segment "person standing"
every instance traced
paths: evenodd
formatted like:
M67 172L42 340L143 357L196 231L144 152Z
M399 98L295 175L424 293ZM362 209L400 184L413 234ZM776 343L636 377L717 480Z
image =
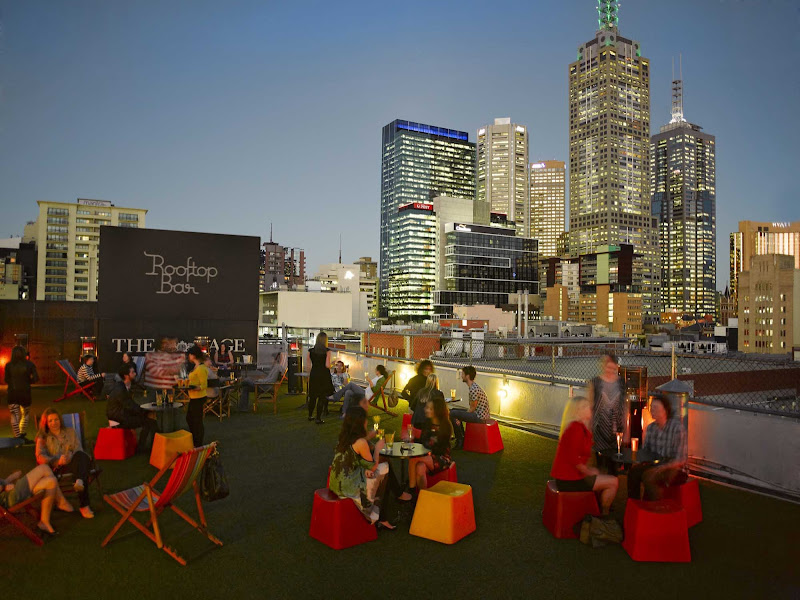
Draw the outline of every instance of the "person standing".
M591 427L598 466L613 475L617 474L614 462L600 455L599 451L616 448L616 432L624 432L624 382L619 375L619 363L617 358L613 353L609 352L602 355L601 359L599 376L592 379L587 386L587 397L592 403L592 420Z
M26 350L21 346L15 346L12 350L11 359L5 369L5 382L8 386L8 400L12 430L14 437L23 439L27 443L32 443L26 436L29 409L32 401L31 385L39 381L38 372L33 362L27 359Z
M189 389L188 394L190 399L187 411L186 421L193 438L193 443L195 448L203 445L204 435L203 410L208 394L208 384L209 372L204 362L203 351L195 344L188 351L188 360L194 367L188 376Z
M456 449L463 448L464 438L465 433L463 423L465 422L480 423L487 423L491 420L488 399L484 391L475 381L476 374L476 370L472 365L462 368L462 381L469 387L469 410L455 409L450 410L450 418L456 437Z
M308 356L312 366L309 377L308 410L308 421L315 420L317 424L323 424L322 413L327 407L328 397L335 393L330 373L331 353L327 346L329 338L325 332L320 332L317 336L315 344L309 351ZM316 406L316 419L312 416Z

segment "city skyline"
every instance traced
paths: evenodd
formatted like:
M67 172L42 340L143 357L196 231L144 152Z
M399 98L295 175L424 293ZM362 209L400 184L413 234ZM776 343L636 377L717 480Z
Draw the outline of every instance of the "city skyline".
M253 234L266 240L270 221L275 224L275 241L307 250L310 268L335 260L340 231L346 260L378 254L379 167L375 157L382 125L399 118L471 132L501 116L529 128L531 158L566 160L567 84L563 67L575 59L575 47L597 30L595 3L583 0L550 7L547 12L516 2L490 8L451 5L425 8L426 19L419 19L419 5L349 12L320 6L301 33L287 25L300 20L300 9L242 3L191 11L144 2L119 9L98 3L3 5L0 73L4 82L0 159L0 203L5 211L0 236L21 235L25 223L36 216L35 201L74 202L77 197L102 198L119 205L147 208L149 227ZM781 63L799 55L792 41L792 3L774 3L768 12L753 4L701 6L680 2L667 5L627 2L620 12L622 34L640 41L651 66L651 132L669 113L672 56L683 55L686 96L693 120L716 135L723 150L718 158L717 289L726 286L727 236L740 220L795 221L800 215L790 175L799 153L793 143L799 128L791 106L799 87L776 63L755 59L738 40L752 34L768 36ZM514 74L487 67L511 49L530 59L531 81L512 86L505 83ZM525 37L473 35L495 20L498 8L515 11L513 29ZM413 65L414 84L403 90L388 87L396 72ZM310 161L294 159L314 132L316 146ZM442 22L459 41L442 35ZM682 12L693 19L675 19Z

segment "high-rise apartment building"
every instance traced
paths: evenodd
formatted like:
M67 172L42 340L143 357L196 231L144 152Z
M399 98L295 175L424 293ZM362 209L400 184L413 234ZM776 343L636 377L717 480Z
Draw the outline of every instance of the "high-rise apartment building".
M508 223L514 225L518 235L528 237L530 230L530 204L527 172L528 162L528 133L526 127L511 122L510 118L499 118L494 120L494 124L481 127L477 133L477 174L476 201L488 203L492 213L506 214Z
M657 220L660 255L660 300L663 311L674 311L699 317L715 314L716 284L716 221L715 136L702 132L700 126L687 122L683 113L683 83L679 78L672 82L673 97L671 121L660 128L660 132L652 136L650 147L650 186L652 193L652 216Z
M381 304L381 311L386 310L386 316L392 320L417 321L427 321L433 319L433 296L436 278L436 224L433 204L416 202L400 207L394 223L392 250L392 258L388 272L382 270L381 283L386 279L388 284L386 302Z
M262 244L260 274L261 278L260 291L264 292L274 290L287 289L292 290L303 287L306 281L306 265L304 249L285 247L273 241L270 235L270 241Z
M530 204L530 237L538 240L540 258L559 256L558 249L559 238L565 231L566 218L565 181L565 165L564 161L546 160L529 164Z
M400 120L395 120L384 127L382 133L380 253L380 312L382 317L422 320L432 317L432 284L435 255L414 261L405 244L417 244L408 235L409 230L420 227L415 218L426 213L413 208L401 211L401 207L429 204L436 195L475 199L475 144L470 142L466 132ZM414 266L414 273L403 273L404 266ZM427 283L425 270L431 268L431 282ZM395 282L391 299L389 291L393 273ZM413 306L403 306L404 301L413 297ZM400 220L404 222L402 232L399 224ZM426 214L432 219L432 210Z
M734 296L738 295L740 273L750 268L750 263L754 256L758 256L770 254L778 254L794 256L795 268L800 268L800 221L792 222L765 222L739 221L739 231L730 234L730 291Z
M26 225L24 241L36 241L38 253L36 300L81 301L96 301L98 284L100 227L104 225L135 228L145 228L146 209L118 207L106 200L78 199L76 204L58 202L38 201L39 215L36 221Z
M592 252L601 245L634 244L638 257L635 269L641 274L643 311L650 319L658 316L658 272L657 241L651 213L648 176L650 128L650 81L649 60L641 55L640 43L618 34L617 0L599 0L599 27L595 38L578 47L577 60L569 65L569 101L570 253L575 256Z

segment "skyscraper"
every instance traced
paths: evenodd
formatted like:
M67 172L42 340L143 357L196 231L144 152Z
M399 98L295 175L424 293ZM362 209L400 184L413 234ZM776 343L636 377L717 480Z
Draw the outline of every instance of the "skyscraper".
M565 165L563 161L548 160L540 162L531 163L529 169L530 195L530 237L539 240L539 254L541 258L557 256L558 238L565 232L566 205L565 200Z
M380 252L380 312L382 317L422 320L433 317L432 300L435 256L419 260L420 278L403 272L401 264L408 266L413 262L413 255L405 245L412 240L406 233L419 225L417 217L426 211L412 208L414 204L428 204L436 195L475 199L475 144L468 141L468 133L397 119L383 128L382 137ZM406 308L402 303L414 296L412 312L403 313ZM389 297L390 282L394 275L396 282L394 293ZM402 235L397 223L401 218L405 223ZM410 205L411 209L399 210Z
M570 253L574 256L594 252L600 245L633 244L639 257L634 266L634 285L641 287L643 312L651 318L658 314L656 237L651 214L648 177L650 125L649 60L642 56L639 42L620 36L618 29L618 5L616 0L599 0L599 27L595 38L578 47L577 60L569 65L570 223Z
M738 297L739 287L738 283L741 272L750 270L753 257L771 254L789 255L794 257L796 269L800 269L800 221L792 222L767 222L739 221L739 231L730 234L730 293Z
M715 136L700 131L702 127L685 121L683 113L682 79L672 81L673 96L671 121L660 128L660 132L651 138L650 151L650 173L652 196L652 215L657 219L660 254L660 298L662 310L688 313L699 317L715 314L716 278L716 229Z
M478 202L488 202L491 212L505 214L509 224L514 224L518 236L528 236L530 229L530 207L527 177L528 153L528 133L526 127L511 122L510 118L499 118L494 120L494 124L481 127L477 133L477 179L476 194Z

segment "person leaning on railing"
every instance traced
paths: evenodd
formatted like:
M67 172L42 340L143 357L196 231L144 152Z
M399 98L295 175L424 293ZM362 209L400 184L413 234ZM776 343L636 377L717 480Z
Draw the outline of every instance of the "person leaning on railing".
M641 485L644 484L645 500L657 500L661 498L666 487L684 484L688 478L687 443L686 432L679 417L673 417L671 404L665 396L658 394L651 396L650 411L654 420L646 429L644 442L642 449L658 457L659 463L638 463L631 468L628 475L628 497L634 499L641 498Z

